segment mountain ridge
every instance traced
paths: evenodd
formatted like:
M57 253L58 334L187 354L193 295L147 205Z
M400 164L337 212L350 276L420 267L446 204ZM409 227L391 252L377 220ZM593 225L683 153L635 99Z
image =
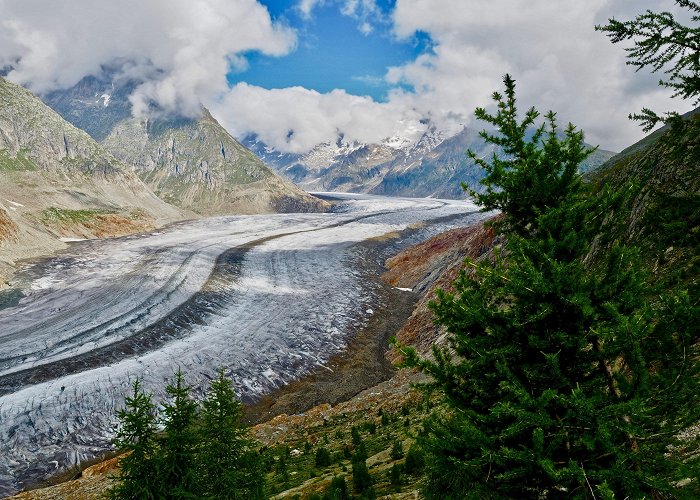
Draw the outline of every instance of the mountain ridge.
M428 197L464 199L468 196L461 188L461 182L478 191L481 187L479 182L484 176L483 171L467 156L466 151L470 149L480 156L487 156L496 152L493 147L485 143L476 131L466 127L454 135L449 135L429 124L423 134L415 141L399 137L389 138L377 144L346 142L341 135L335 142L321 143L305 154L281 153L270 147L253 135L246 136L242 142L279 173L306 189L318 191L330 191L334 190L396 196ZM581 172L592 170L601 165L616 153L597 149L582 166Z
M305 193L288 180L281 178L235 139L215 120L207 109L202 106L200 118L161 115L154 107L152 117L137 118L132 116L129 97L136 84L133 80L118 78L111 72L107 71L100 77L88 76L69 89L53 91L43 96L45 102L70 122L85 130L120 160L131 166L143 181L159 196L173 205L205 216L235 214L323 211L328 208L327 204Z

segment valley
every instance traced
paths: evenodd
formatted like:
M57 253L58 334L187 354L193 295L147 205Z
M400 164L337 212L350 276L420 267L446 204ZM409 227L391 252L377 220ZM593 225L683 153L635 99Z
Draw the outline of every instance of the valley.
M179 223L155 232L114 239L79 242L57 256L34 264L19 274L17 286L23 295L19 302L0 311L0 457L0 493L9 493L109 450L116 410L134 377L141 377L147 390L158 392L179 366L188 375L197 395L221 365L226 368L243 400L249 402L314 370L323 370L331 357L344 349L355 333L365 327L379 308L389 286L380 281L376 269L390 254L438 233L483 218L469 202L428 199L387 198L365 195L331 194L336 204L332 213L229 216Z

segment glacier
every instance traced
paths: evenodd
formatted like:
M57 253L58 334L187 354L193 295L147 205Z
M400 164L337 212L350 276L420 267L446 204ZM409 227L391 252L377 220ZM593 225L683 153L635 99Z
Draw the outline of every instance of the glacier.
M360 267L361 242L415 227L411 237L391 242L395 249L484 216L469 201L393 198L357 194L321 193L337 202L334 212L318 214L285 214L217 217L179 223L151 233L112 239L74 242L68 250L24 270L20 282L23 297L14 305L0 309L0 495L9 494L108 451L116 423L115 413L136 376L158 401L177 367L181 368L199 398L218 369L223 366L243 401L249 401L325 365L332 355L342 352L351 336L375 307L379 277L368 277Z

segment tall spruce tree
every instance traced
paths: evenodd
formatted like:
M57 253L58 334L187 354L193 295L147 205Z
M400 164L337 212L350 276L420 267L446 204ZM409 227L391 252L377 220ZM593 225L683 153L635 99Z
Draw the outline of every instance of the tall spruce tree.
M413 350L403 348L406 363L432 375L435 387L443 392L448 409L428 420L420 443L429 456L426 498L525 498L648 497L659 494L690 495L689 490L677 490L673 482L697 473L696 464L677 453L668 453L679 431L693 419L682 400L697 383L697 371L682 362L684 348L691 345L692 335L682 327L686 302L681 295L652 303L645 299L651 284L640 266L637 251L614 242L593 260L591 251L610 221L611 196L594 197L573 170L586 155L582 134L569 125L561 141L553 113L530 140L525 135L538 116L533 109L518 123L514 80L505 76L505 95L494 94L498 112L493 116L480 109L476 114L496 127L498 135L483 133L485 139L503 148L504 156L480 163L486 170L487 193L477 198L485 208L501 208L506 222L498 227L508 243L493 262L470 262L454 284L454 293L440 292L432 307L438 323L449 331L449 348L433 348L434 360L420 359ZM659 318L677 317L675 324Z
M247 428L242 424L243 410L242 405L236 398L231 381L225 377L223 369L220 369L217 378L212 381L208 394L202 405L199 444L200 495L205 498L211 498L251 500L264 498L264 476L260 462L260 457L253 447L253 441L249 438Z
M191 387L185 384L182 372L179 368L174 379L166 388L170 400L163 405L163 419L164 435L158 460L159 476L162 482L161 494L168 498L191 498L196 497L197 473L195 460L198 446L197 435L195 429L198 407L197 403L190 397Z
M117 448L127 453L119 462L120 469L117 485L109 491L110 498L125 499L154 499L159 497L159 481L155 458L157 451L157 442L156 435L157 427L156 412L150 395L143 392L140 382L137 378L132 384L132 394L125 397L125 408L116 412L120 422L114 442Z

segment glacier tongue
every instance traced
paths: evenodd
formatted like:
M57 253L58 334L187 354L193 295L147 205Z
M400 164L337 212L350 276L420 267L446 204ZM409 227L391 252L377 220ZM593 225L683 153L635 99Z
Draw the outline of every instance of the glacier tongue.
M27 272L26 296L16 306L0 310L0 496L108 450L115 423L114 414L134 377L142 378L145 388L161 398L164 384L180 366L199 397L218 368L225 367L242 399L250 400L322 366L345 346L355 323L366 321L374 299L373 284L366 282L356 268L356 245L361 241L404 229L415 223L448 218L475 210L464 202L329 193L342 201L337 213L217 217L176 225L155 233L111 240L78 242L67 251Z

